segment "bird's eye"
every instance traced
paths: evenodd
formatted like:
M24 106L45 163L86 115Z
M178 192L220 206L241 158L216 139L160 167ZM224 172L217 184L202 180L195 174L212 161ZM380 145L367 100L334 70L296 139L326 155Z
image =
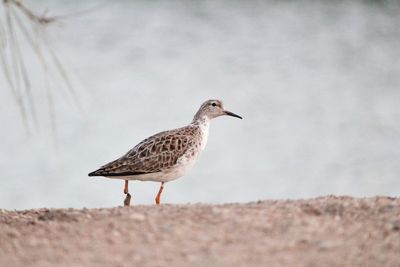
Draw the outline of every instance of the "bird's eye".
M216 105L215 101L214 103L211 104L214 108Z

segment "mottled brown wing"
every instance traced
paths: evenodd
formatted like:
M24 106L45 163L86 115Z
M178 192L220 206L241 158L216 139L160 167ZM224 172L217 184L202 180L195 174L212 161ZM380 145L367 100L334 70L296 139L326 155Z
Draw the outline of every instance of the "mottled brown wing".
M151 173L159 172L174 166L179 158L184 155L187 149L194 145L200 134L200 130L194 126L185 127L169 131L162 132L152 136L142 141L122 157L103 166L98 170L88 175L91 176L127 176Z

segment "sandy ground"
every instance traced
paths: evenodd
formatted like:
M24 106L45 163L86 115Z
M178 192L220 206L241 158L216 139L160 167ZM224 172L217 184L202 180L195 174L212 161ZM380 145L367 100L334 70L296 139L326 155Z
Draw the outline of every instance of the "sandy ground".
M183 266L347 266L400 266L400 198L377 197L364 199L328 196L314 199L294 200L259 201L254 203L214 205L202 204L147 206L120 207L103 209L43 209L20 211L0 210L0 266Z

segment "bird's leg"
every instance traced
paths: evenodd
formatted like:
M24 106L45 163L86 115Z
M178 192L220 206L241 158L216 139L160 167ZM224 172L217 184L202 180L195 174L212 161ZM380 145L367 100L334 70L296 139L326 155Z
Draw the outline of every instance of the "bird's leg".
M129 193L128 190L128 180L125 180L124 193L124 194L128 194Z
M160 200L161 194L163 190L163 188L164 182L161 182L161 185L157 195L155 199L156 204L158 205L160 204Z
M126 194L126 198L124 200L124 206L130 206L131 195L129 194L128 187L128 180L125 180L124 194Z

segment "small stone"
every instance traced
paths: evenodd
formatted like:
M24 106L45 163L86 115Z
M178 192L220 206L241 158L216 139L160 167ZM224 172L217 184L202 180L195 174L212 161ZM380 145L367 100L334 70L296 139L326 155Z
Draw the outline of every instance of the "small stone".
M13 229L11 229L7 232L7 236L11 237L12 238L18 238L20 236L19 232Z
M144 221L146 217L142 214L138 213L133 213L135 214L131 214L129 217L130 219L138 221Z
M395 231L400 231L400 221L396 221L392 223L392 230Z

